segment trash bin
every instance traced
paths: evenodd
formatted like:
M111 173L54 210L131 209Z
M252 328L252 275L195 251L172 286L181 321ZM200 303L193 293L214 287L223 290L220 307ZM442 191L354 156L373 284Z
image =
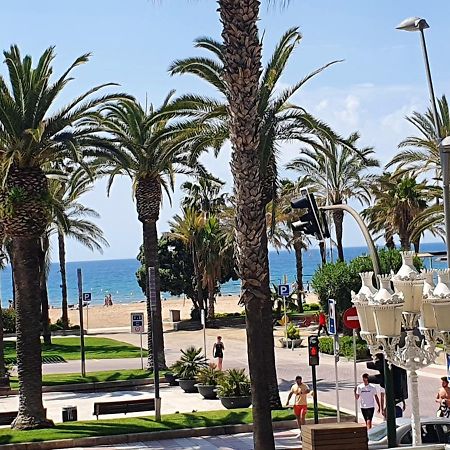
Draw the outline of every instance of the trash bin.
M179 310L169 310L170 316L171 323L172 322L177 322L181 321L181 311Z
M77 421L77 407L75 406L67 406L62 408L62 421L64 422Z

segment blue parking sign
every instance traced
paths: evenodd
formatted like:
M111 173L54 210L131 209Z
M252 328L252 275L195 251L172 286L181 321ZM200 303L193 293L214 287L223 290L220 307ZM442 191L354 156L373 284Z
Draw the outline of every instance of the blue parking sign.
M288 297L290 294L290 285L288 284L280 284L278 287L278 292L279 296L284 297Z
M333 299L329 299L328 302L328 318L329 316L328 323L328 330L330 334L335 335L337 334L336 313L336 309L335 300Z
M447 378L450 382L450 354L448 353L446 354L447 364Z

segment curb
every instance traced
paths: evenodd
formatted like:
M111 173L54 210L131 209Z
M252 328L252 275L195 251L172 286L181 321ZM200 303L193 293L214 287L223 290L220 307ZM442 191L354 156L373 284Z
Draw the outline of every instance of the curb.
M33 442L13 444L4 444L1 446L2 450L50 450L88 446L113 445L159 440L207 436L228 435L253 431L253 424L237 424L231 425L185 429L137 433L129 434L69 439L64 439L49 441ZM296 420L286 420L273 422L273 430L283 430L297 427ZM331 423L336 422L336 417L319 419L319 423ZM344 416L342 421L349 422L354 421L354 416ZM305 423L312 423L313 419L308 419Z
M113 381L91 382L87 383L81 383L47 386L42 386L42 392L46 393L51 392L75 392L84 391L97 392L106 389L129 388L145 386L154 384L154 379L147 379L123 380ZM20 394L17 389L13 389L4 394L0 395L0 399L3 396L12 396ZM160 384L167 383L166 379L163 376L160 380Z

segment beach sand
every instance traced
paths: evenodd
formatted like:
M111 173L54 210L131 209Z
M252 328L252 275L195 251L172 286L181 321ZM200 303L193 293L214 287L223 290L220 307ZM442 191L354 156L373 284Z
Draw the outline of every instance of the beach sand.
M137 302L135 303L116 303L112 306L108 307L96 305L85 309L84 314L84 327L92 329L97 328L107 328L126 327L130 326L130 314L136 312L144 312L146 318L146 307L145 302ZM180 310L182 320L190 318L192 303L189 299L172 298L162 301L162 310L163 320L169 321L170 315L170 310ZM238 305L239 295L217 297L215 308L216 313L225 313L240 312L244 309ZM79 314L78 310L69 309L69 320L71 325L79 325ZM51 322L54 323L61 317L61 308L51 308L49 311ZM315 294L309 293L307 299L307 303L317 302L317 298Z

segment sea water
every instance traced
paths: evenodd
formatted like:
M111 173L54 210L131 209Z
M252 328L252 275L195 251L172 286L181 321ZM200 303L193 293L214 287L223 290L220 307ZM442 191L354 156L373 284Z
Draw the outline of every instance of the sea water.
M68 262L66 266L68 293L68 304L76 304L78 298L77 277L77 269L81 267L83 276L83 290L92 294L92 305L102 305L106 294L111 294L114 303L128 303L142 301L144 296L136 280L135 274L140 264L136 259L121 259L119 260L107 260L72 262ZM271 284L282 284L285 274L289 283L295 282L296 276L295 253L286 251L269 251ZM48 284L49 304L57 308L61 303L61 296L59 263L51 263ZM310 249L303 252L303 262L304 282L308 283L320 264L320 253L318 249ZM12 299L11 268L6 266L1 275L1 291L4 308L7 304L7 300ZM221 295L227 295L240 294L240 283L238 279L221 285ZM367 253L367 247L348 247L343 250L347 261L356 257ZM426 243L421 245L421 252L445 250L443 243ZM445 263L433 261L433 268L445 268ZM336 251L334 248L332 254L328 253L328 262L332 258L336 261ZM162 298L170 298L170 293L163 293ZM429 268L430 261L424 261Z

